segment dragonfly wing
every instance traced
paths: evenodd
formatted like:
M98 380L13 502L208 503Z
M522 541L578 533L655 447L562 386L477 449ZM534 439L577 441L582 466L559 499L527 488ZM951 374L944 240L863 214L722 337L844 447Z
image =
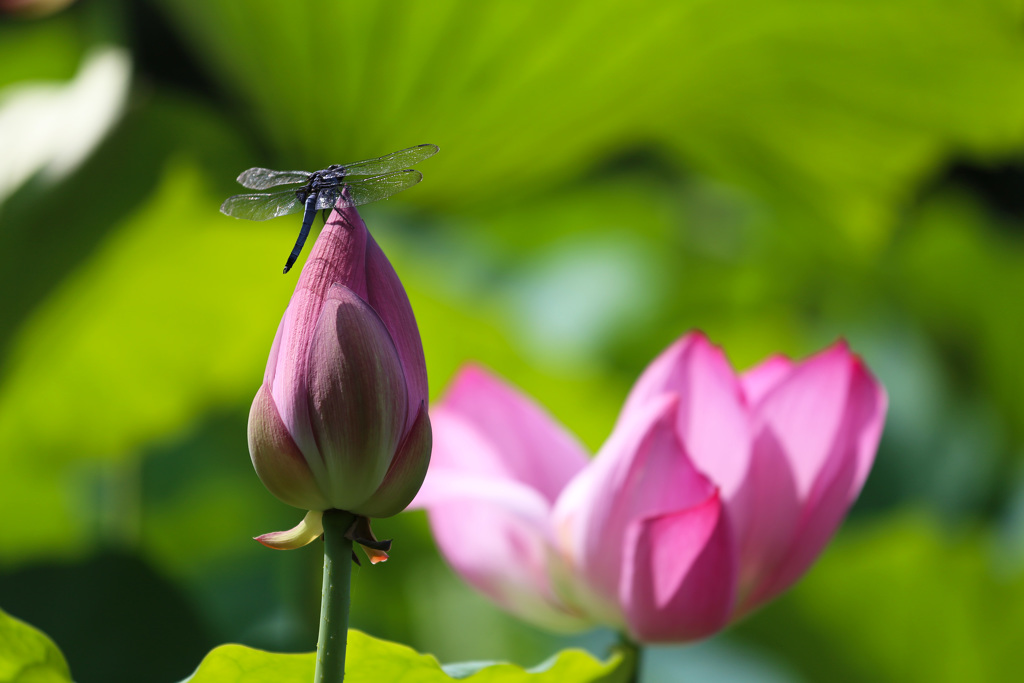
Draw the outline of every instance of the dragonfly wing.
M394 152L374 159L365 160L342 165L342 175L376 175L388 173L402 169L406 169L436 154L440 149L434 144L424 144Z
M316 209L331 209L336 207L357 206L385 199L417 184L422 180L422 175L419 171L408 169L392 173L377 176L346 181L338 185L321 190L318 196Z
M270 169L255 167L245 171L238 176L237 182L249 189L261 190L280 185L286 184L307 183L311 174L304 171L278 171Z
M222 213L236 218L260 221L303 211L304 204L300 202L295 192L291 190L279 191L281 192L243 194L232 196L225 200L220 209Z

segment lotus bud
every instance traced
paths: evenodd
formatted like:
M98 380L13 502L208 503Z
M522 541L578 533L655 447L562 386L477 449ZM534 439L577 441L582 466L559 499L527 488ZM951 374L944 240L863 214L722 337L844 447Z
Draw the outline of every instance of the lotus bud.
M263 535L256 540L273 548L297 548L321 535L320 513L329 509L343 509L362 517L390 517L405 508L414 497L425 476L431 452L431 429L427 409L427 376L422 346L413 312L400 280L354 208L343 208L333 211L310 254L275 336L263 380L251 407L248 429L249 450L255 470L267 489L285 503L311 512L294 530Z

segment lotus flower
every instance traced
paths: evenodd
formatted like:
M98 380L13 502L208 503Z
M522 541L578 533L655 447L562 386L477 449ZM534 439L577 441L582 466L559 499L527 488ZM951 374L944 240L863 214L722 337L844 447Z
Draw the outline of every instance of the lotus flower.
M415 318L400 280L354 208L335 209L311 252L274 339L263 382L254 399L249 418L249 447L254 468L266 487L283 502L310 512L299 526L290 531L267 534L256 539L271 547L290 548L306 544L321 534L320 517L323 510L342 509L363 517L388 517L404 509L415 495L425 475L431 451L431 432L427 409L427 381L424 357Z
M455 570L498 605L534 623L558 630L604 624L620 629L637 642L683 642L709 636L781 593L803 575L821 552L858 495L870 470L883 426L887 400L883 388L842 341L801 363L777 355L739 376L722 353L698 332L676 341L647 368L633 388L609 438L592 461L577 440L531 400L477 366L459 372L443 401L432 412L435 439L434 460L414 507L426 507L438 547Z

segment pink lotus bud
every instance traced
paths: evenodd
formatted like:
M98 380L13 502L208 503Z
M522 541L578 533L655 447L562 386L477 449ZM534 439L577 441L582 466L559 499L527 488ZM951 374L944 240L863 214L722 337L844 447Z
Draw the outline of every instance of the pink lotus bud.
M329 509L341 509L366 517L388 517L407 507L421 485L431 453L431 432L427 409L427 376L421 342L412 309L399 279L353 207L334 211L314 245L274 339L263 383L255 397L249 416L249 448L256 472L270 492L290 505L317 513ZM265 535L258 540L274 547L297 547L320 535L319 514L312 514L292 531Z
M436 444L432 466L414 506L426 507L440 550L459 573L498 604L535 623L560 629L608 623L641 642L679 642L707 637L787 589L811 566L857 497L872 464L883 425L887 399L884 390L842 342L800 363L776 356L743 375L737 375L719 349L697 332L677 341L648 367L631 391L612 435L590 462L577 442L530 400L476 368L463 370L433 415Z

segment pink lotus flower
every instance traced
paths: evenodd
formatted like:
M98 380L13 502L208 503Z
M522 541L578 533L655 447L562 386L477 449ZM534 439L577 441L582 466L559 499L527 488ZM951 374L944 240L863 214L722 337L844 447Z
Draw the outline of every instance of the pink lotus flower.
M698 332L679 339L648 367L632 389L613 432L592 461L579 443L536 404L478 367L464 368L432 415L435 436L434 461L414 506L425 507L440 550L459 574L502 607L534 623L558 629L580 628L600 623L622 629L639 642L679 642L707 637L786 590L807 570L825 546L858 495L870 469L883 426L887 400L884 390L843 341L800 363L777 356L738 376L722 352Z
M254 467L266 487L283 502L311 512L296 529L260 536L260 541L273 547L298 547L321 535L320 514L327 509L342 509L364 517L388 517L404 509L415 495L425 475L431 452L431 432L427 409L427 377L422 347L414 315L400 280L354 208L335 210L314 245L274 339L263 382L253 402L249 419L249 446Z

